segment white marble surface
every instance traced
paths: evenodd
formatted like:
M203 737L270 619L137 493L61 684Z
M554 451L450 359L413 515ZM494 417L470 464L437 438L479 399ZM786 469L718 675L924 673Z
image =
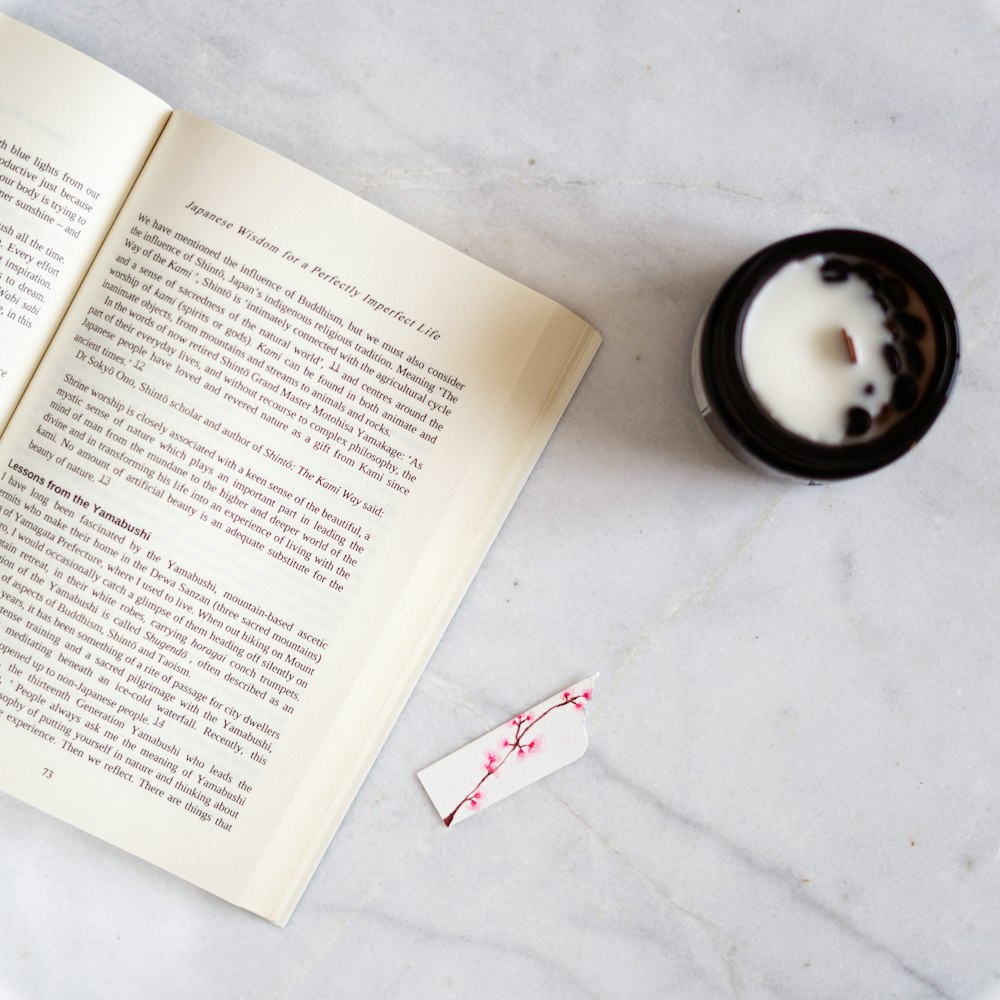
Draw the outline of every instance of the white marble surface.
M1 9L103 60L172 102L259 140L450 243L570 305L605 333L605 344L288 927L282 931L8 799L0 801L0 996L7 1000L167 1000L171 998L578 998L984 1000L1000 997L1000 587L1000 423L997 418L1000 280L1000 10L996 2L690 0L461 2L1 0ZM750 473L702 432L687 372L694 323L724 275L751 251L783 235L838 224L873 228L904 242L933 265L953 295L963 331L963 367L955 396L930 436L898 465L863 480L831 487L788 487ZM418 769L572 680L601 671L585 758L473 821L446 832L414 776Z

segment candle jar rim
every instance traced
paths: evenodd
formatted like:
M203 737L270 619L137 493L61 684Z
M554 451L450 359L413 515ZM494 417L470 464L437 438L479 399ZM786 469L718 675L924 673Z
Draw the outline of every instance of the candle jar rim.
M930 267L908 249L884 236L857 229L827 229L795 235L768 245L743 262L724 283L706 313L698 347L702 389L715 416L736 447L737 454L784 476L812 482L840 480L876 471L908 452L930 429L950 395L958 369L959 345L957 317L946 291ZM881 434L865 440L834 445L813 441L784 428L761 404L746 375L742 350L743 325L757 292L786 265L816 256L853 258L881 266L905 282L925 306L936 351L921 395L911 408Z

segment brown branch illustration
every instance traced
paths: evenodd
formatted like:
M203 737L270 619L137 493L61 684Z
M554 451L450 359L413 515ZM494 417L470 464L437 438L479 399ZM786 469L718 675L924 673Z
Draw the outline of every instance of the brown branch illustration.
M587 689L575 695L569 690L563 692L562 701L552 705L535 718L528 712L514 717L508 724L514 728L513 737L503 740L497 752L487 751L484 766L485 772L479 780L444 819L445 826L449 828L459 811L466 806L473 810L479 810L483 794L481 788L486 781L498 772L511 757L521 758L540 751L541 745L539 738L528 740L528 734L548 715L555 710L572 706L582 711L585 702L590 700L592 692Z

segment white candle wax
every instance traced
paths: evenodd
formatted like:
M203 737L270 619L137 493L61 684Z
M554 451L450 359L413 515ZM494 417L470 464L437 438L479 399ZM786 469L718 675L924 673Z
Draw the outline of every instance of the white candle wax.
M744 370L751 389L765 410L787 430L821 444L843 444L848 437L848 413L858 407L875 418L892 399L894 376L883 352L894 339L886 324L886 316L867 282L853 273L838 282L823 281L820 270L824 258L817 256L785 264L756 294L746 314L742 332L742 355ZM879 429L874 425L868 437Z

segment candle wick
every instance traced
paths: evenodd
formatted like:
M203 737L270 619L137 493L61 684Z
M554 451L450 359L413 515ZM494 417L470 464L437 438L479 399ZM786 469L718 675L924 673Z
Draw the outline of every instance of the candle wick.
M856 349L852 338L844 328L841 328L840 333L845 345L849 359L851 364L858 364L858 359Z

